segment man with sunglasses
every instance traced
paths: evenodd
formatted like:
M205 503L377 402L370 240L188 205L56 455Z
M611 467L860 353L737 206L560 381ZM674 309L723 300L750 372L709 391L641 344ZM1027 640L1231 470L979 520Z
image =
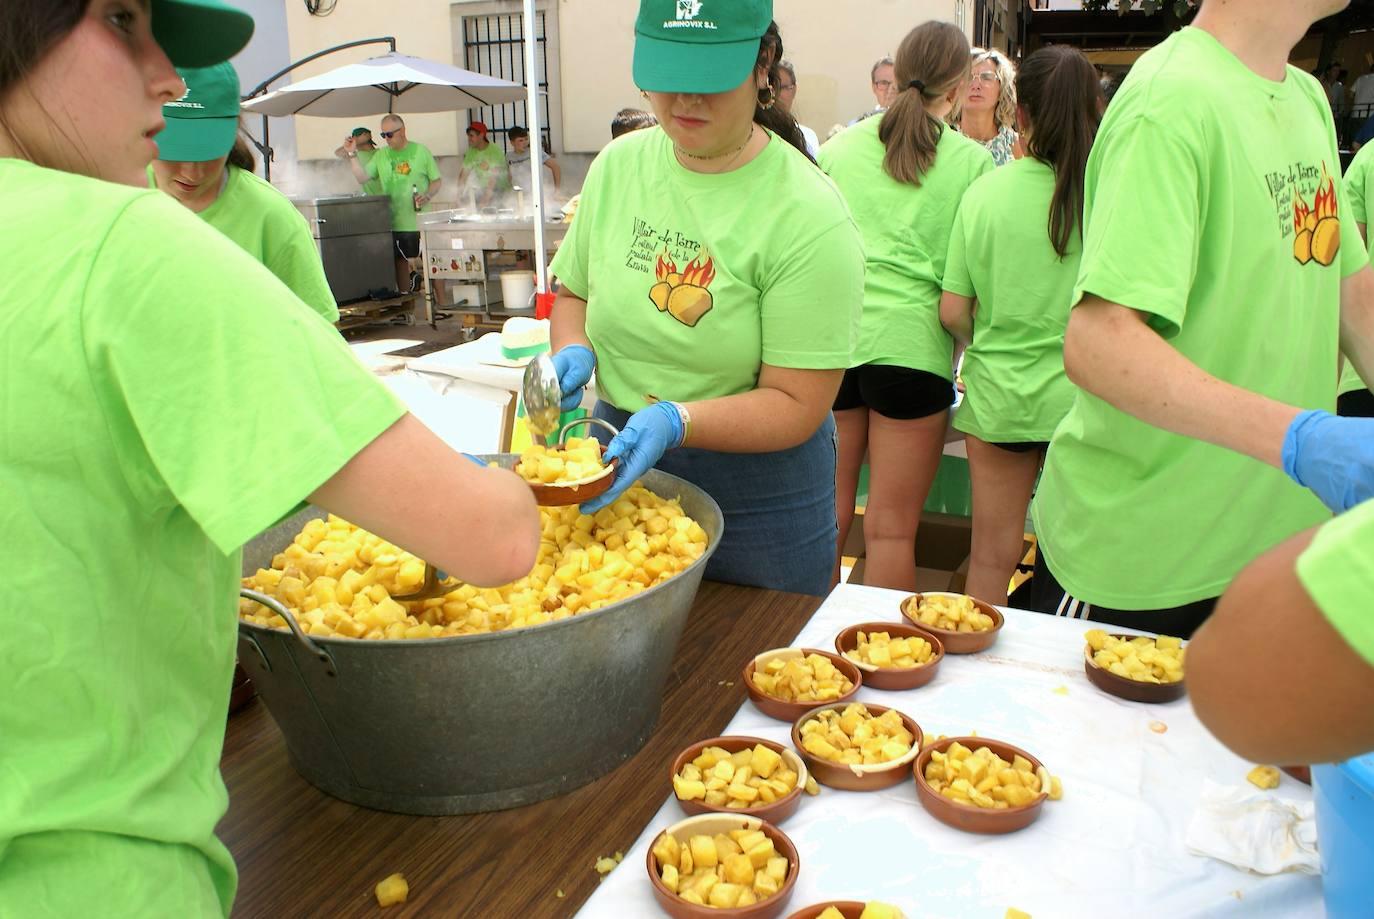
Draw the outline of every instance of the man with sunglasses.
M364 164L358 156L358 137L351 136L344 141L344 150L355 179L363 186L372 179L380 180L382 190L390 199L397 259L396 264L398 291L414 290L413 260L419 258L419 234L415 215L437 194L441 184L439 168L431 151L422 144L408 140L404 122L398 115L390 114L382 118L380 135L386 143Z

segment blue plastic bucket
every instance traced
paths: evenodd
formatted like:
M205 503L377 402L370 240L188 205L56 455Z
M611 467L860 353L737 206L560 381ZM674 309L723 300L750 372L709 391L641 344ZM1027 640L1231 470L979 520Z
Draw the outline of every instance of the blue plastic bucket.
M1323 878L1323 893L1328 919L1367 919L1374 914L1374 767L1374 753L1336 765L1313 766L1311 771Z

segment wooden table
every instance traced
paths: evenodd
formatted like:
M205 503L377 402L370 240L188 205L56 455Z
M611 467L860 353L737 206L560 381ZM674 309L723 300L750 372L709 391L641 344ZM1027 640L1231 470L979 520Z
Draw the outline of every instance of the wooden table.
M821 599L704 581L687 622L665 690L659 726L645 748L610 774L563 797L504 812L454 817L414 817L364 809L327 796L300 778L289 763L281 734L260 700L229 720L222 763L231 805L217 832L233 854L241 872L234 917L377 917L374 884L393 872L403 872L411 887L407 904L385 911L388 919L415 916L510 918L570 917L598 886L595 859L628 849L663 802L672 758L690 742L719 734L746 697L739 676L745 658L759 651L787 645L820 605ZM621 870L643 870L627 862Z

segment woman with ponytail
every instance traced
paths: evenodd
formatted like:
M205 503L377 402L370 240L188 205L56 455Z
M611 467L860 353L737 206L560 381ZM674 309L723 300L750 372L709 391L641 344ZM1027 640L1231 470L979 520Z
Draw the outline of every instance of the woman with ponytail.
M612 142L590 165L577 216L551 267L562 285L553 308L551 335L565 408L577 406L594 372L599 398L594 412L620 429L603 454L620 462L609 491L582 507L587 514L611 503L651 467L679 476L706 490L722 508L726 527L705 574L710 579L815 595L827 594L835 561L835 447L831 403L853 352L862 300L863 257L859 235L840 195L808 158L795 120L775 103L783 47L768 0L697 4L687 20L675 0L641 0L636 26L633 76L657 116L659 127L627 134ZM788 220L777 220L779 202L788 208Z
M1059 44L1036 51L1022 65L1016 83L1020 136L1029 138L1029 155L977 182L963 198L950 240L940 308L941 322L966 348L961 371L966 392L953 424L965 433L972 485L973 517L972 550L967 585L968 593L998 605L1007 602L1008 585L1021 554L1026 510L1052 433L1073 402L1075 389L1063 367L1063 337L1080 259L1085 166L1098 125L1096 70L1077 50Z
M931 21L909 32L894 58L898 91L887 111L858 123L823 145L818 162L843 193L863 237L866 257L863 311L859 346L833 405L840 437L836 495L841 547L853 520L858 477L866 452L871 466L870 493L864 520L867 583L903 590L915 589L915 540L920 514L943 450L949 406L953 403L953 341L940 324L938 308L950 232L961 197L974 180L995 168L989 152L948 126L944 120L961 97L969 74L969 44L962 31L951 24Z

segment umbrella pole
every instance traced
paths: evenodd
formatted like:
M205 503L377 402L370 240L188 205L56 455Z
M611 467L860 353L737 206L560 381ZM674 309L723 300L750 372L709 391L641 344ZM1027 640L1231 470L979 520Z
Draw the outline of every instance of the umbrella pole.
M528 128L532 144L531 163L533 207L534 251L538 293L545 293L549 290L546 261L542 164L542 136L538 100L539 87L536 72L536 24L534 0L524 0L524 72L526 80Z

